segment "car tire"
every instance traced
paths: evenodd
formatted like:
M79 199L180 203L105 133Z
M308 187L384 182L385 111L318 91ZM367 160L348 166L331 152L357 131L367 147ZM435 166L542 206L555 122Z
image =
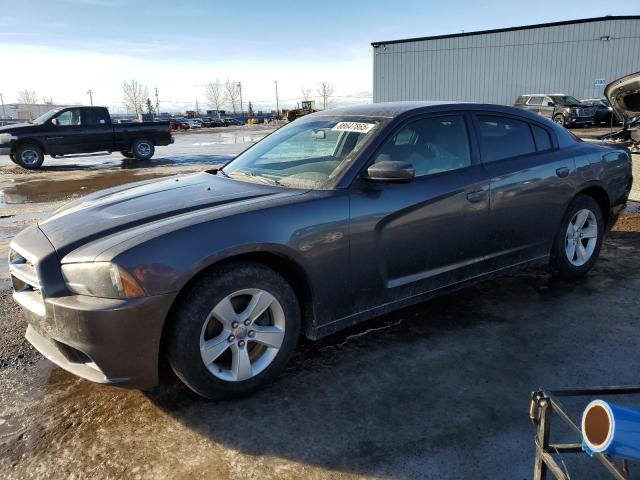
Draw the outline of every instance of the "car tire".
M17 162L14 154L12 152L10 155L9 153L9 157L11 161L15 164L17 164Z
M134 154L130 151L126 150L122 150L121 152L120 150L121 155L126 158L134 158Z
M558 124L562 125L563 127L567 128L567 124L564 115L560 114L553 117L553 121Z
M222 400L246 395L262 387L280 374L297 346L301 321L300 307L296 295L287 281L275 271L261 264L240 262L232 262L208 271L191 286L178 302L164 337L169 365L181 381L200 396L213 400ZM251 305L267 305L265 311L251 321ZM263 343L267 338L271 346ZM263 307L256 307L256 313Z
M570 203L564 215L553 245L551 253L551 265L556 276L567 279L574 279L584 276L590 271L598 257L602 245L605 229L605 224L603 215L599 205L592 197L585 195L578 195Z
M44 152L39 146L31 144L20 145L16 150L15 154L15 163L26 169L38 169L44 161Z
M133 143L131 151L134 157L139 160L149 160L153 156L155 152L155 148L154 144L151 140L142 138L137 140Z

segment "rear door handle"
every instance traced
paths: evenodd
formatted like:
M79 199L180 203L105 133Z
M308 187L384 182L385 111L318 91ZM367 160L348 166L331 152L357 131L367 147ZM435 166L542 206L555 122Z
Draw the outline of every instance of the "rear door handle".
M485 192L483 191L474 191L476 192L472 192L468 193L466 197L469 202L473 203L477 203L482 201L485 197Z
M556 175L561 178L564 178L568 176L570 172L570 169L567 167L562 167L557 169L556 170Z

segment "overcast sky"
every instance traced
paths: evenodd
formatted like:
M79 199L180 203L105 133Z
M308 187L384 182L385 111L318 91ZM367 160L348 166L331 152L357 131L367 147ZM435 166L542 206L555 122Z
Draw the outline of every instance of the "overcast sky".
M155 86L159 89L161 109L192 107L196 99L205 106L204 84L217 78L242 81L244 102L252 100L258 109L271 107L275 102L274 80L278 81L281 104L295 103L303 86L316 90L319 81L335 83L337 101L369 101L372 89L372 41L453 33L606 15L640 14L639 0L593 1L508 1L344 0L300 1L254 0L224 1L157 0L149 1L119 0L0 0L0 90L6 102L15 102L19 89L35 90L38 95L62 103L88 103L87 89L94 90L94 102L116 109L121 101L121 84L124 79L135 79L148 86L151 94Z

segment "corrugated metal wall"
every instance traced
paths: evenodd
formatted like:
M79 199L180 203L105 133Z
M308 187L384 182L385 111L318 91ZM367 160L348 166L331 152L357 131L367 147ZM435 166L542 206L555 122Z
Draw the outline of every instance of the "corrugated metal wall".
M594 86L595 79L604 79L607 83L626 74L640 71L640 20L629 19L611 20L439 39L413 41L374 46L374 102L406 100L447 100L510 104L522 93L566 93L581 98L601 97L605 86ZM601 41L601 36L610 36L610 41Z

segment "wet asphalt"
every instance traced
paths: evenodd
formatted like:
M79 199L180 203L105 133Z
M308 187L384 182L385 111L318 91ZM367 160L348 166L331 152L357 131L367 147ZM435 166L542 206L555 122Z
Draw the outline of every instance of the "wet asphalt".
M633 203L606 241L595 270L585 279L574 283L555 280L543 269L533 269L493 279L440 298L374 320L315 343L304 340L284 374L267 389L240 401L213 403L200 400L166 373L162 385L150 392L131 391L91 384L54 367L21 339L26 327L7 290L0 290L0 478L318 478L452 478L532 478L535 430L528 420L529 395L532 389L637 383L640 312L640 208ZM0 237L34 221L73 196L119 182L202 169L200 147L189 146L206 140L209 132L180 136L174 152L158 152L158 160L169 159L169 164L127 169L118 157L76 159L73 169L61 159L51 162L50 170L33 174L13 173L15 168L0 162L0 187L5 203L0 205ZM564 457L571 478L605 478L605 470L584 454ZM551 428L553 441L577 441L555 418ZM227 148L245 149L247 142L209 148L217 155L234 155ZM564 402L575 418L591 398ZM640 407L640 400L627 396L618 403ZM631 464L631 478L640 478L640 465ZM203 164L215 163L211 155ZM44 181L37 189L30 183Z

